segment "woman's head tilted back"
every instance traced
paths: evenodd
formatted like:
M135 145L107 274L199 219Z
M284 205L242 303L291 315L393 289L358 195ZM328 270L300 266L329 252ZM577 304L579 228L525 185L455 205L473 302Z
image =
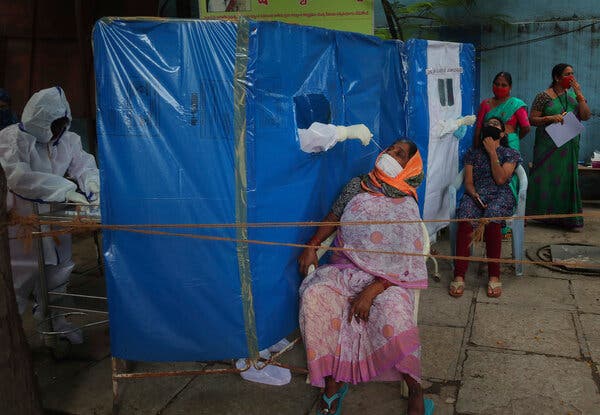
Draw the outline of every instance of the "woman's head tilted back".
M500 140L500 145L508 148L508 144L506 134L504 133L505 129L505 124L500 118L496 117L492 117L486 121L481 131L481 136L480 138L482 143L485 138L490 137L495 140Z
M380 153L375 162L375 167L367 176L363 181L362 187L366 190L373 193L381 193L391 197L399 197L410 195L417 199L416 189L420 184L424 177L422 160L418 151L416 144L410 140L404 138L397 140L384 151Z
M394 158L400 164L403 169L410 159L416 154L418 150L416 144L412 141L405 138L402 138L397 140L385 150L385 154L387 154Z

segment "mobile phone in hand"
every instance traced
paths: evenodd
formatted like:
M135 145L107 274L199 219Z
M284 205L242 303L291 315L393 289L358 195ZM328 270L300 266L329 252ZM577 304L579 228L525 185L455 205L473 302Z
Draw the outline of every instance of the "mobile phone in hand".
M479 195L474 195L470 196L475 200L476 203L480 208L485 209L487 206L480 197Z
M476 201L479 206L484 209L487 208L487 204L484 203L482 199L481 199L479 195L476 195L475 198Z

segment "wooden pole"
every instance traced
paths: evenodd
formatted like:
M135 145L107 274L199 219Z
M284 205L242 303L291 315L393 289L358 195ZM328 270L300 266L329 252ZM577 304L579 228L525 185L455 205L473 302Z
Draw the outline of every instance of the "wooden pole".
M7 186L5 174L1 165L0 168L0 395L2 401L3 413L14 415L35 415L43 413L38 386L34 375L32 359L23 329L21 318L19 314L13 286L10 257L7 222Z

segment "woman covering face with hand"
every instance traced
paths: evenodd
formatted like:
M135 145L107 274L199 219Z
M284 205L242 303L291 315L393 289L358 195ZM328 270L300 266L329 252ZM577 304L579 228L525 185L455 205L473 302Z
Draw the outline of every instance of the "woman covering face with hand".
M502 121L497 118L490 118L483 127L479 147L472 147L466 154L464 160L464 182L465 192L461 199L457 214L457 219L471 219L505 217L512 215L516 204L516 199L509 185L517 165L521 160L519 152L508 147L507 139ZM485 224L484 237L486 244L486 257L499 259L501 252L501 227L504 221L494 219ZM469 257L474 228L473 222L466 221L459 222L456 245L456 255L462 257ZM464 292L466 272L469 264L467 260L461 260L455 259L454 279L450 286L450 295L456 297L462 296ZM497 297L501 296L500 265L496 262L488 262L488 274L489 278L487 295L491 297Z

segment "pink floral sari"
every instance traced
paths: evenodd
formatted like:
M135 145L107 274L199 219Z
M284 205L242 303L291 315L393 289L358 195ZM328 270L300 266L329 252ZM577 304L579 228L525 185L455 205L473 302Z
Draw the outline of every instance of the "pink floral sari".
M413 319L414 293L412 289L427 288L427 276L425 257L344 251L333 255L331 264L319 267L301 286L300 325L304 340L312 386L323 387L327 376L332 376L337 381L349 382L354 384L371 380L400 380L404 372L419 381L421 377L420 356L420 341L416 323ZM392 224L344 225L344 222L420 220L418 205L412 197L392 198L365 193L360 193L349 202L343 213L336 243L338 247L375 251L388 251L408 253L423 253L423 231L420 223ZM371 308L368 322L357 322L354 318L348 324L349 299L357 295L378 277L395 284L376 297Z

